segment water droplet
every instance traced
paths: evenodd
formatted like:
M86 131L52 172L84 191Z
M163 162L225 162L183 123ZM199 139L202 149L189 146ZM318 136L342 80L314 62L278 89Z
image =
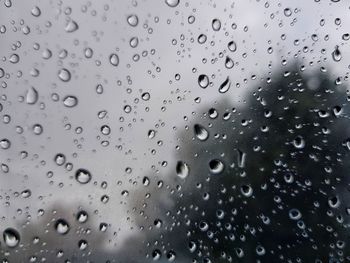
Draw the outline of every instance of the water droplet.
M287 18L288 17L292 15L292 12L290 8L285 8L284 10L284 14Z
M148 101L150 98L150 93L148 92L144 92L141 96L141 97L144 101Z
M118 66L119 62L119 58L117 54L114 53L109 56L109 60L111 64L111 65L116 66Z
M182 161L178 161L176 166L176 170L177 176L178 176L182 179L184 179L189 175L190 169L187 163Z
M170 7L176 7L180 2L180 0L165 0L165 3Z
M198 79L198 83L201 88L203 88L203 89L208 87L209 83L209 77L207 75L203 74L199 75Z
M228 48L231 52L235 52L237 50L237 46L235 42L236 41L230 41L228 44Z
M335 62L339 62L342 58L341 52L340 52L338 44L335 48L335 49L332 53L332 57Z
M85 240L81 240L78 242L78 246L80 250L85 250L88 246L88 242Z
M226 56L225 62L225 66L228 70L229 69L233 68L234 64L234 61L228 56Z
M214 31L219 31L221 28L221 21L218 19L213 19L212 22L212 27Z
M102 128L100 129L102 134L105 135L109 135L111 131L110 127L108 125L104 125L100 127Z
M134 14L131 14L133 15L129 15L127 18L127 21L130 26L135 27L138 25L138 16Z
M58 219L55 223L55 228L57 232L58 233L62 235L64 235L68 233L70 229L70 227L66 220L62 219Z
M69 33L71 33L79 29L79 27L77 23L73 20L69 20L67 24L66 23L65 31Z
M231 85L231 82L228 76L225 81L220 85L219 90L220 93L225 93L229 90Z
M224 166L223 162L217 159L214 159L209 162L209 168L211 173L214 174L219 174L224 171Z
M217 110L214 108L210 108L212 109L209 109L208 113L210 118L213 119L217 118L218 114Z
M64 106L69 107L69 108L74 107L78 104L78 100L75 96L69 95L65 97L64 96L63 102Z
M3 239L7 247L12 248L16 247L19 244L20 240L20 236L17 230L16 230L12 228L8 228L4 230L3 235Z
M199 35L197 40L199 44L204 44L206 42L207 38L208 37L204 34L201 34Z
M238 149L237 151L238 155L237 160L238 158L237 162L238 160L238 167L243 168L244 168L245 164L246 157L246 153L245 153Z
M92 177L90 172L88 170L84 169L78 169L75 174L75 178L78 182L82 184L86 184L89 183Z
M19 55L15 54L12 54L9 59L10 62L14 64L18 63L20 59Z
M93 49L89 48L85 48L84 51L84 56L87 58L91 58L93 55Z
M207 140L209 136L209 133L202 125L196 124L194 126L194 131L195 135L199 140L203 141Z
M5 73L6 72L2 69L4 68L0 68L0 78L4 77Z
M148 137L149 139L153 139L155 137L156 133L156 131L152 129L151 128L148 132Z
M299 220L302 216L301 212L298 209L294 208L292 209L290 209L289 212L289 218L293 220Z
M65 163L66 159L65 155L61 153L60 153L56 155L54 159L55 163L59 166L61 166Z
M0 146L2 149L6 149L10 148L11 144L11 142L7 139L2 139L0 142Z
M241 193L246 197L248 197L252 196L253 192L253 188L251 186L247 185L242 185L240 189L241 189Z
M37 6L36 6L32 8L31 13L34 17L39 17L41 15L41 11L39 7Z
M88 218L88 214L87 212L82 210L83 211L79 211L76 218L78 219L76 220L80 223L84 223L87 222Z
M295 148L300 149L301 149L305 147L305 140L300 136L296 137L293 141L293 144Z
M58 75L59 79L63 81L63 82L67 82L70 81L71 77L71 74L69 70L65 68L63 68L58 71Z
M336 196L332 196L334 197L330 197L328 200L328 203L331 208L338 208L340 205L340 199Z
M38 94L37 90L33 87L31 87L27 90L26 97L26 103L29 104L35 104L37 102L38 98Z
M161 258L161 254L160 250L156 249L152 251L152 257L154 261L159 260Z

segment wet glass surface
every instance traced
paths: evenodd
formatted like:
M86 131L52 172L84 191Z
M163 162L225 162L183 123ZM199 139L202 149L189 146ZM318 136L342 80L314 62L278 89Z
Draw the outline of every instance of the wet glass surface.
M218 263L233 262L350 262L350 104L349 79L350 2L341 0L229 1L140 0L68 1L1 0L0 5L0 234L0 262L114 262L118 263L167 262Z

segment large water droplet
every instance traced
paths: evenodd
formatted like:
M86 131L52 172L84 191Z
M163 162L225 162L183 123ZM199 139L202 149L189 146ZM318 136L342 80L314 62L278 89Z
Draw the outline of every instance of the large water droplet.
M339 62L342 58L341 51L340 53L339 46L336 46L334 51L332 53L332 57L334 61Z
M165 3L170 7L176 7L180 2L180 0L165 0Z
M66 25L65 30L66 32L71 33L79 29L79 27L77 23L73 20L70 20Z
M138 25L138 16L134 14L131 14L133 15L129 15L127 18L127 21L130 26L135 27Z
M63 82L67 82L70 81L71 77L71 74L69 70L65 68L63 68L58 71L58 75L59 79L63 81Z
M231 52L235 52L237 50L237 46L235 42L236 41L230 41L228 44L228 48Z
M202 125L196 124L194 126L194 131L195 135L199 140L203 141L207 140L209 136L209 133Z
M26 97L26 103L29 104L35 104L37 102L38 98L38 94L37 90L33 87L31 87L27 90Z
M88 184L86 183L90 182L91 178L92 178L91 174L88 170L84 169L78 169L75 174L75 178L79 183L84 184Z
M224 166L223 162L217 159L214 159L209 162L209 168L211 173L214 174L219 174L224 170Z
M198 79L198 83L201 88L207 88L209 84L209 77L207 75L203 74L199 75Z
M3 238L5 243L9 248L13 248L17 246L19 244L20 240L20 236L17 230L16 230L12 228L8 228L4 230L3 234Z
M119 62L119 58L117 54L114 53L110 55L109 60L111 64L111 65L116 66L118 66Z
M74 107L78 104L78 100L75 96L69 95L65 97L64 96L63 102L64 106L69 107L69 108Z
M64 235L68 233L70 229L70 227L66 220L62 219L58 219L55 224L55 228L57 232L58 233L62 235Z
M212 22L212 27L214 31L219 31L221 28L221 21L218 19L213 19Z
M182 179L184 179L189 175L190 169L187 163L182 161L178 161L176 167L176 172L178 176Z

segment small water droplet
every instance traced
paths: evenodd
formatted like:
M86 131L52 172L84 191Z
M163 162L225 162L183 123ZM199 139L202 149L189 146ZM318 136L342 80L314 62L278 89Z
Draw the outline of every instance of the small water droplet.
M237 50L237 46L235 41L230 41L228 44L228 48L231 52L235 52Z
M41 15L41 11L39 7L38 6L34 6L31 11L31 14L35 17L39 17Z

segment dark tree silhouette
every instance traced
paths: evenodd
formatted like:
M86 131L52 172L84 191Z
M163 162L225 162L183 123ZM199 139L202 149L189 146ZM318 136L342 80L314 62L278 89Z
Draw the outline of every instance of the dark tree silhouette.
M141 227L142 231L130 239L120 251L121 262L143 262L151 260L186 262L339 262L350 260L349 239L349 216L347 212L350 164L349 118L350 108L344 85L336 85L328 73L320 72L304 73L296 64L275 74L252 93L246 93L244 105L233 105L227 99L201 109L198 115L179 136L180 143L172 173L164 177L164 182L155 181L138 194L147 198L135 198L133 206L135 224ZM122 251L128 254L124 258Z

